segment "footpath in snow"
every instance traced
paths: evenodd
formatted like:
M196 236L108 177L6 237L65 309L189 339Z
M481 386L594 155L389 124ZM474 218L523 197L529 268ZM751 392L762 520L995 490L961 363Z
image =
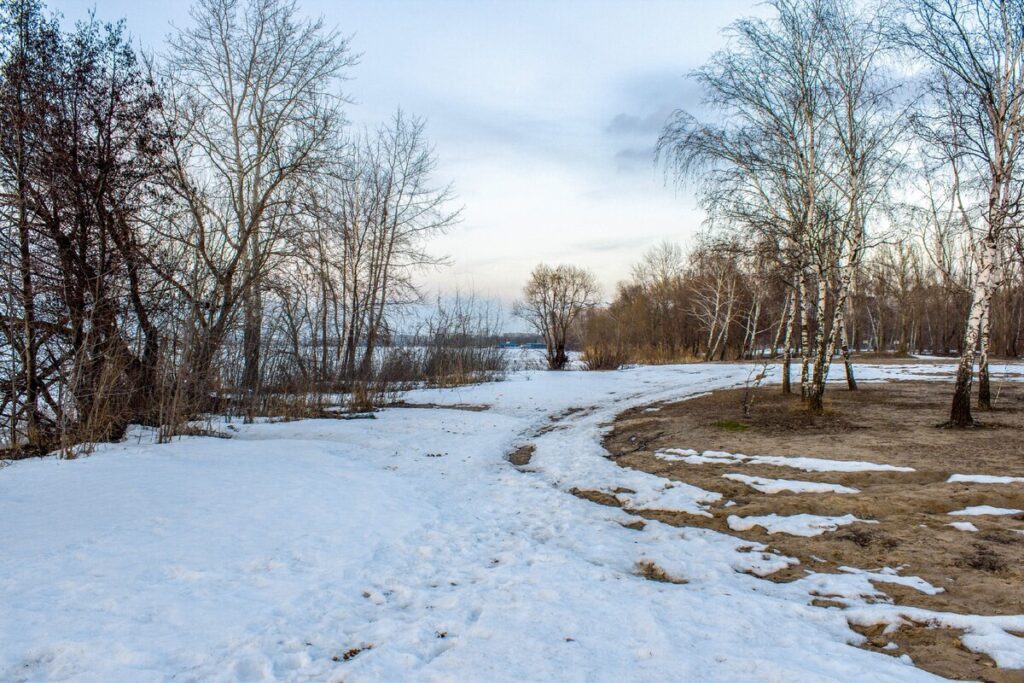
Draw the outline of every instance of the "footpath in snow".
M908 610L862 601L878 594L871 581L898 581L928 591L919 579L856 570L777 584L756 577L796 562L726 534L649 522L639 531L626 527L635 517L570 495L570 488L608 491L633 508L675 509L701 516L719 494L617 466L605 457L599 438L615 415L632 406L671 400L744 382L751 368L719 364L637 368L607 373L516 372L503 382L456 389L411 392L409 403L487 404L487 410L401 408L381 411L374 420L315 420L233 427L233 439L189 438L165 446L136 441L100 447L90 458L20 461L0 471L0 680L7 681L681 681L912 681L936 678L899 660L850 646L861 640L846 621L897 623ZM1024 617L966 619L965 645L1000 654L1012 666L1016 640L1004 630L1024 630ZM856 611L810 606L814 593L844 596ZM654 582L637 575L641 564L651 561L681 583ZM528 466L516 469L504 456L528 442L536 448ZM892 366L860 369L864 381L899 375Z

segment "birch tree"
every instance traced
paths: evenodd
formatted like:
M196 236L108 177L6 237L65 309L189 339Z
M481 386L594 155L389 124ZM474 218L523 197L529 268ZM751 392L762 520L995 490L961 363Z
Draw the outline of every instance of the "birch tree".
M957 208L971 235L971 246L977 264L948 424L959 428L973 425L971 410L971 393L975 362L1000 276L1000 253L1011 227L1020 219L1024 184L1024 4L1013 0L921 0L906 3L907 21L902 30L902 40L933 68L929 87L933 106L919 117L923 138L955 168Z
M693 75L705 91L705 102L717 114L715 122L703 121L684 111L676 112L660 135L658 151L678 180L696 180L711 221L737 231L741 242L755 241L764 245L762 252L774 254L796 293L800 317L802 365L801 384L804 394L808 386L811 305L808 290L812 232L823 224L817 217L825 178L821 168L825 160L825 99L818 71L825 60L823 40L827 2L816 0L780 0L770 3L776 14L770 19L745 19L737 22L727 31L733 45L717 54Z
M886 202L893 175L893 149L898 136L900 116L890 110L890 88L881 67L887 46L884 16L859 12L833 0L778 0L769 4L776 11L772 19L744 19L729 29L733 45L715 56L696 76L721 122L702 122L682 111L676 114L666 127L658 145L678 179L699 179L702 200L713 224L732 231L741 243L753 240L760 255L772 254L789 283L795 304L784 313L799 321L801 395L812 413L820 413L830 362L842 340L843 322L851 281L864 252L867 226ZM844 357L850 378L849 345L845 344Z
M886 74L885 59L891 52L889 17L876 11L858 11L844 3L835 3L828 6L823 18L825 37L825 62L820 72L826 114L823 134L829 137L829 152L834 156L821 168L834 207L815 246L819 256L818 264L819 309L831 293L831 315L827 318L819 311L817 353L809 400L812 411L819 412L830 365L837 349L841 347L849 389L856 389L845 328L845 319L853 279L867 247L869 222L879 222L890 203L896 172L904 167L900 151L907 118L904 110L894 106L892 95L900 86Z

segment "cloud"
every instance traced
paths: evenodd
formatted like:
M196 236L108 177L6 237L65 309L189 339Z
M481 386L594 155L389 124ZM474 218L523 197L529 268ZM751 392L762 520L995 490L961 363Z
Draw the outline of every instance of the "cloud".
M636 242L635 237L627 238L613 238L598 240L591 240L582 242L578 242L571 245L571 250L575 252L594 253L617 251L628 249L635 246Z
M668 109L650 113L644 116L622 113L615 115L605 127L605 133L615 136L641 135L645 136L658 135L669 113Z
M681 109L699 115L704 111L703 100L704 92L699 82L687 73L688 68L662 69L633 73L616 84L617 98L625 104L618 114L607 124L606 131L610 134L632 134L657 132L673 111Z
M646 146L634 147L628 147L620 149L615 153L614 157L617 171L622 172L630 172L639 170L648 171L654 166L654 144Z

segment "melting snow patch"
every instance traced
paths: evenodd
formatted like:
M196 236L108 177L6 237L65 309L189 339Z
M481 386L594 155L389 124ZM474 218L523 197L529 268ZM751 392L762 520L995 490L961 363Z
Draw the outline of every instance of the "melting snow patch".
M720 493L708 491L692 485L680 482L669 482L659 477L635 477L621 483L624 488L630 488L633 492L612 493L622 502L624 508L637 509L647 509L684 512L696 515L709 517L713 516L705 508L706 504L718 501L722 497Z
M798 493L826 493L849 494L860 493L857 489L836 484L782 479L772 479L745 475L736 473L723 474L723 478L743 483L763 493L772 494L787 491Z
M917 576L899 576L897 569L886 567L874 572L846 566L840 566L839 570L844 573L862 576L873 582L879 582L897 584L909 587L928 595L934 595L944 592L944 588L934 586L927 581Z
M654 457L671 462L682 462L688 464L732 464L739 463L747 457L741 454L732 454L719 451L707 451L700 453L691 449L678 449L674 448L656 452Z
M953 527L958 530L972 532L977 532L978 528L974 524L970 522L954 522L946 525Z
M849 461L806 457L774 456L759 455L748 458L749 464L760 464L790 467L810 472L825 472L830 471L839 472L890 471L909 472L914 470L914 468L875 463L863 461Z
M822 516L807 514L800 514L788 516L781 516L774 513L763 516L740 517L733 514L726 519L731 530L738 531L743 531L751 529L756 526L762 526L769 534L782 533L797 536L807 537L819 535L828 531L833 531L840 526L847 525L857 522L873 523L877 521L860 519L851 514L840 516Z
M709 450L701 453L691 449L682 449L672 448L656 452L655 456L662 460L692 464L733 464L742 463L760 465L784 466L811 472L846 472L889 471L910 472L915 468L860 461L850 461L797 456L780 456L762 455L748 456L743 454Z
M1024 510L1008 508L1003 508L985 505L967 507L961 510L953 511L947 514L954 516L959 516L1004 515L1012 515L1024 512Z
M948 478L947 483L971 483L994 484L1024 483L1024 477L1000 476L977 474L972 475L958 474L953 474Z
M966 631L961 641L965 647L974 652L986 654L994 660L999 667L1011 669L1024 668L1024 639L1012 635L1007 631L1024 632L1024 615L985 616L938 612L917 608L875 604L851 609L846 612L851 624L866 626L885 624L888 631L894 631L904 624L924 624L934 628L944 627Z

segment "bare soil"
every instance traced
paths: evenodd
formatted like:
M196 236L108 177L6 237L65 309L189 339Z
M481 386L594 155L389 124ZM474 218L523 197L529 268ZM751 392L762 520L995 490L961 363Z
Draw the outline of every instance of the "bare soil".
M998 382L995 410L975 413L984 426L967 430L939 429L952 395L952 384L930 381L863 384L855 393L839 388L829 391L825 416L809 418L797 396L783 396L777 386L758 389L750 417L742 416L742 390L719 391L689 401L635 409L619 415L604 444L618 464L723 493L723 500L711 508L713 519L667 511L643 511L640 515L680 526L702 526L768 545L782 553L799 559L801 564L769 576L772 581L789 581L804 575L806 569L836 573L841 565L870 569L899 568L901 575L916 575L946 590L933 597L896 584L877 584L895 603L940 611L988 615L1024 613L1024 534L1024 514L1005 516L949 517L948 512L977 505L1024 509L1024 484L946 483L951 474L984 474L1024 477L1024 385ZM956 630L908 626L893 636L858 629L868 637L866 648L892 655L909 654L919 667L949 678L994 681L1024 681L1024 671L999 670L991 659L964 649ZM914 467L914 472L805 472L789 467L743 464L689 464L660 460L653 452L668 448L727 451L753 455L789 455L872 462ZM728 515L750 516L771 514L854 515L880 524L856 524L811 538L767 534L761 527L738 533L727 528ZM765 494L721 476L732 472L769 478L835 483L858 489L858 494L804 493ZM971 521L979 531L961 531L947 525L954 521ZM592 491L579 493L600 503L617 504L613 495L599 501ZM890 641L899 647L881 650Z

